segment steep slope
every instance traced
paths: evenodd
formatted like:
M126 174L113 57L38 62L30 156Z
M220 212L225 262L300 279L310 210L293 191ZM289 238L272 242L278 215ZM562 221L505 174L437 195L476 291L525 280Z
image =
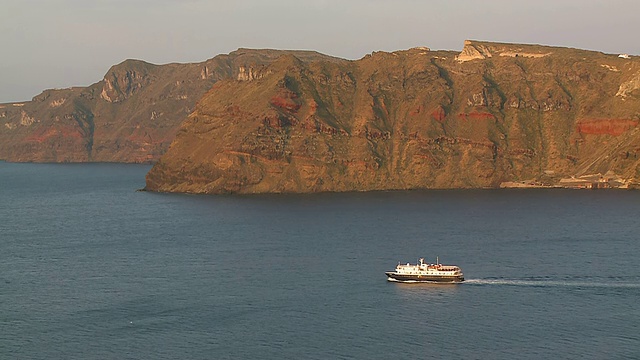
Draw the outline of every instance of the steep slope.
M103 161L108 162L152 162L164 153L172 140L180 123L194 108L195 103L216 82L222 79L251 79L261 76L264 67L283 54L292 53L306 61L322 60L339 62L343 60L308 51L289 51L240 49L227 55L221 55L201 63L156 65L137 60L127 60L111 68L101 81L85 88L46 90L31 101L17 104L0 104L0 158L8 161L69 162Z
M391 53L378 52L354 62L304 62L294 56L283 56L263 70L261 78L220 81L202 98L182 126L169 150L147 175L147 190L201 193L231 193L358 191L395 189L496 187L502 182L530 179L550 183L562 177L612 171L631 180L638 177L640 102L640 61L594 52L563 48L467 41L461 54L419 48Z

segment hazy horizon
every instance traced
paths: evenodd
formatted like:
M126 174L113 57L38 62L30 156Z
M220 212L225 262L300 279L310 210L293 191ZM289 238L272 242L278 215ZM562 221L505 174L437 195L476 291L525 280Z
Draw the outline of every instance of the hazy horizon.
M640 2L630 0L594 1L564 0L541 0L534 2L499 0L474 1L470 0L400 0L392 2L380 0L355 0L345 3L334 0L302 1L287 0L226 2L197 0L97 0L89 2L78 0L41 1L33 0L0 0L0 47L4 50L0 60L0 103L26 101L46 89L89 85L101 80L110 67L127 59L138 59L157 64L176 62L198 62L241 48L264 48L310 50L349 59L357 59L374 51L391 51L421 46L439 50L461 50L465 39L513 43L526 43L577 48L612 53L640 54L640 44L635 39L635 20L640 8Z

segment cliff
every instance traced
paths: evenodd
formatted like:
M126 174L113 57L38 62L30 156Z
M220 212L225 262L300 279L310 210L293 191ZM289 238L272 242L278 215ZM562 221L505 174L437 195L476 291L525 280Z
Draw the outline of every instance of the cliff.
M303 61L344 61L311 51L288 51L240 49L227 55L220 55L201 63L155 65L137 60L127 60L111 68L101 81L87 87L47 90L27 102L0 105L0 159L18 162L154 162L166 151L173 138L177 129L184 118L194 110L195 103L220 79L247 79L261 76L265 66L284 54L293 53Z
M204 193L240 193L354 191L431 188L483 188L530 179L536 183L554 183L565 177L599 173L615 173L631 185L639 175L640 59L567 48L467 41L461 53L418 48L391 53L377 52L352 62L304 61L290 53L265 67L256 75L218 81L201 99L183 123L171 146L147 175L147 189L153 191Z

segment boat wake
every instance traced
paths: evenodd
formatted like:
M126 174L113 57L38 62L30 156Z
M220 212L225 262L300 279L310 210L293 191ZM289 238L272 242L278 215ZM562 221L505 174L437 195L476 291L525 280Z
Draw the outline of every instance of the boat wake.
M486 279L466 279L465 283L471 285L489 285L512 286L539 287L564 287L587 288L636 288L640 289L640 283L634 282L620 282L616 281L606 282L601 279L597 279L600 281L587 281L559 280L546 278L538 279L517 279L495 278L488 278Z

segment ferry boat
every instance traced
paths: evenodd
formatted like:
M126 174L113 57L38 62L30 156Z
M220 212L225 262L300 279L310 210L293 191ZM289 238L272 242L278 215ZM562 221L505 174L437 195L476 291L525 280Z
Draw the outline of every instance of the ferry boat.
M388 276L388 281L405 282L426 282L449 283L458 283L464 281L464 275L458 266L440 264L438 258L435 264L425 263L424 258L420 258L418 263L414 265L409 263L405 264L398 264L395 271L389 271L384 273Z

